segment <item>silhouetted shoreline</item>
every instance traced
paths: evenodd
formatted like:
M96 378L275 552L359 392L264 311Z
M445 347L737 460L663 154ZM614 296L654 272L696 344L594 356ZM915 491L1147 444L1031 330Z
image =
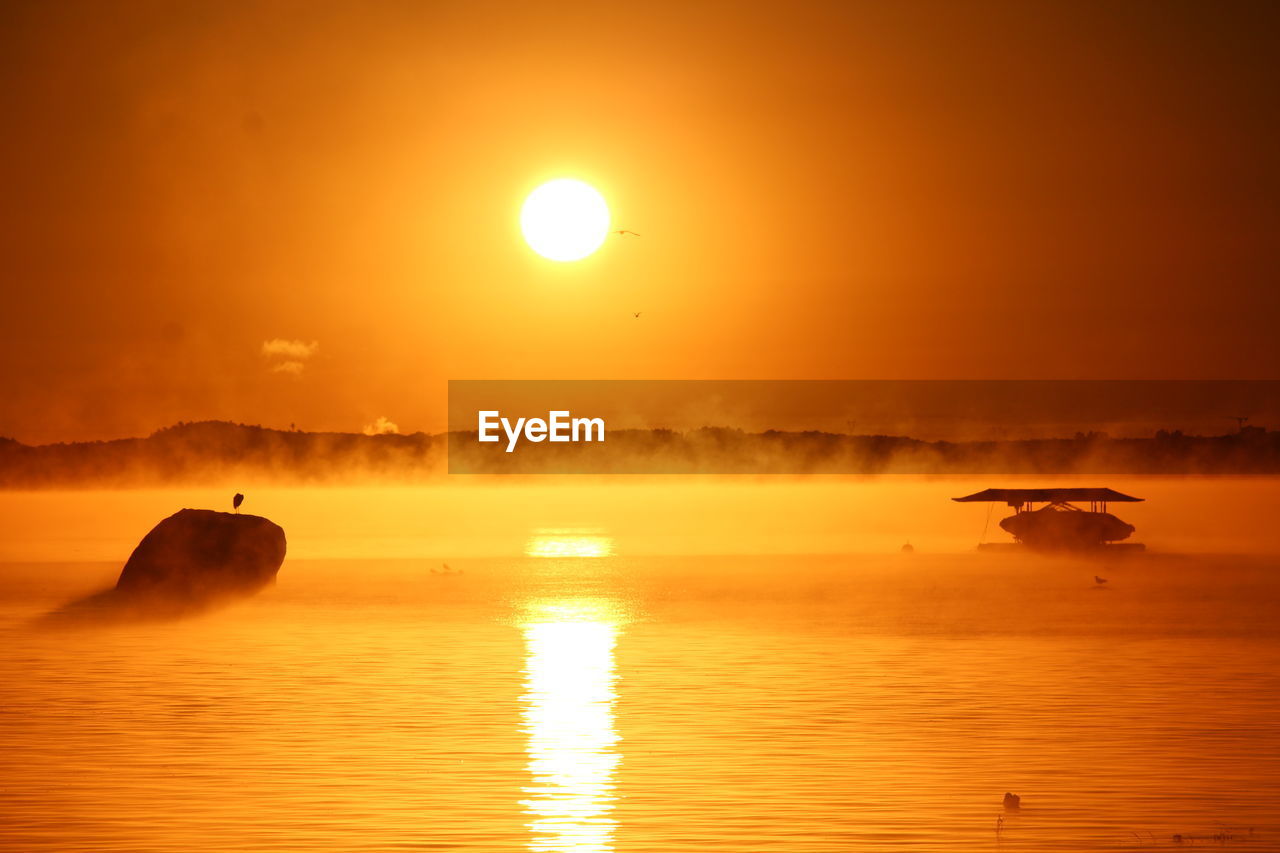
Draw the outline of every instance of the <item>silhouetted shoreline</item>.
M981 441L926 441L900 436L771 431L756 433L712 426L693 430L613 430L604 445L534 445L530 451L505 454L499 446L474 443L466 433L453 434L452 459L446 434L368 435L352 433L313 433L213 421L177 424L141 438L31 446L0 438L0 489L116 487L223 482L251 477L295 484L352 483L372 481L415 482L458 472L483 474L514 473L868 474L1164 474L1231 475L1280 473L1280 432L1251 426L1229 435L1197 436L1161 431L1147 438L1113 438L1101 433L1078 434L1071 438Z

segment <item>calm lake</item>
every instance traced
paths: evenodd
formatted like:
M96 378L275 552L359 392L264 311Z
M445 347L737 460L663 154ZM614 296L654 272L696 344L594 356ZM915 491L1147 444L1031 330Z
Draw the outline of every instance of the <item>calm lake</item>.
M411 488L249 489L244 509L283 525L291 548L274 589L196 619L53 631L31 625L44 612L113 583L133 547L155 522L185 506L229 509L230 490L0 493L0 849L15 851L881 851L1182 849L1189 845L1280 851L1280 482L1263 479L1096 478L1090 482L902 478L475 482ZM1106 485L1148 500L1111 509L1136 525L1147 554L1090 561L977 552L976 542L1006 540L997 523L1009 510L948 500L991 485ZM1002 809L1005 791L1022 796L1020 811Z

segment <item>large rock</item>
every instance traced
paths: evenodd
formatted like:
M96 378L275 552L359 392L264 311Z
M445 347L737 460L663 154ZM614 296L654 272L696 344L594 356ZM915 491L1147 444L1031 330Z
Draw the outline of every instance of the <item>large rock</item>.
M124 567L116 586L119 594L156 596L200 602L231 596L250 595L273 583L286 554L286 539L282 528L263 517L194 509L184 509L162 521L147 534L135 549Z
M127 562L115 587L66 605L38 620L47 625L85 624L151 619L169 619L192 615L239 597L246 597L273 583L287 551L284 529L263 517L185 508L160 522L140 541Z

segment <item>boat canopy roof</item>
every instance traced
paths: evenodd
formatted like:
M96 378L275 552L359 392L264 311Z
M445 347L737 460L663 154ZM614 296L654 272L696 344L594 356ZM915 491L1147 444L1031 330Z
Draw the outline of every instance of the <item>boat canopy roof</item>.
M987 489L968 496L953 498L956 502L1002 502L1012 504L1035 502L1052 502L1092 501L1139 502L1144 499L1123 494L1109 488L1043 488L1039 489Z

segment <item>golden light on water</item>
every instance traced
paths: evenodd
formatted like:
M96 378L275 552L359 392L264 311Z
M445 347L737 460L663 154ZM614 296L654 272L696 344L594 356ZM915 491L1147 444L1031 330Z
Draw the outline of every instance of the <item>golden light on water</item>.
M611 556L614 550L612 537L605 535L603 531L591 529L542 529L534 532L526 544L525 555L530 557L551 558L594 558Z
M528 769L532 778L523 805L530 817L529 850L586 853L612 852L616 821L610 816L616 801L614 774L619 761L613 711L616 676L614 653L619 623L608 601L581 598L546 601L529 605L529 619L523 626L526 647L525 684L521 713L527 737Z

